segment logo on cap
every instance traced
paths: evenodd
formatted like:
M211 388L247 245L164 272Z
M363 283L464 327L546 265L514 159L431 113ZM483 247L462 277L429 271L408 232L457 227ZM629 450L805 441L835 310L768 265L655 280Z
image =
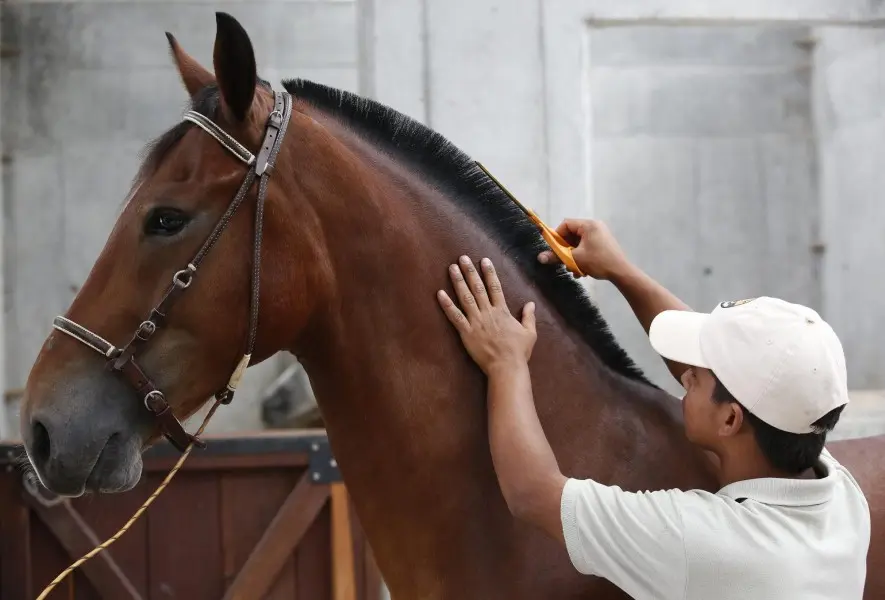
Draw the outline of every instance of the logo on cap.
M720 306L722 308L729 308L738 306L749 303L757 298L750 298L746 299L732 301L726 301L721 303Z

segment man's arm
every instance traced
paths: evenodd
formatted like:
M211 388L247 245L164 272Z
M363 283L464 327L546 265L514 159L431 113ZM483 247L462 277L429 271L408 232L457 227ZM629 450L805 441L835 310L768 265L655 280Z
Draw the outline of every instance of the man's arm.
M524 362L501 366L490 370L488 378L488 422L491 453L499 484L511 513L518 518L536 525L556 540L564 543L560 506L562 494L566 479L561 472L553 452L540 424L533 399L528 365Z
M518 518L535 525L563 544L574 566L579 572L604 577L635 598L684 599L687 573L682 520L678 504L685 502L685 494L676 490L647 493L630 493L589 480L568 479L562 474L540 424L533 400L528 363L536 336L533 303L526 304L520 323L510 313L491 263L483 261L485 286L469 260L462 258L460 267L452 265L450 276L464 312L457 307L445 292L439 291L438 299L445 313L459 333L467 351L488 377L488 405L490 446L497 478L510 511Z
M638 320L648 334L652 322L657 315L666 310L676 310L691 311L691 308L632 263L627 262L613 273L610 280L626 299ZM689 366L662 357L672 375L681 383L681 377Z
M489 371L489 428L491 452L499 483L511 513L516 517L540 528L564 546L574 567L583 574L604 577L635 598L680 599L684 597L687 573L683 526L678 505L685 495L677 490L634 493L588 480L569 479L563 476L539 422L533 400L528 365L523 363Z
M451 265L450 274L456 296L461 300L462 312L443 291L439 291L438 299L446 315L458 331L469 354L488 377L487 395L491 454L502 493L512 514L539 527L560 542L564 542L560 514L560 500L566 479L561 473L554 455L540 424L534 404L528 362L536 339L534 306L531 302L524 308L521 323L512 316L505 302L502 289L491 262L483 260L485 284L468 258L462 257L459 266Z
M596 279L611 281L626 299L647 334L655 317L664 310L691 310L686 304L636 266L631 263L603 221L568 219L559 224L557 232L576 246L572 254L582 272ZM671 373L678 381L688 366L664 359ZM546 263L557 263L558 259L550 250L539 254L539 262Z

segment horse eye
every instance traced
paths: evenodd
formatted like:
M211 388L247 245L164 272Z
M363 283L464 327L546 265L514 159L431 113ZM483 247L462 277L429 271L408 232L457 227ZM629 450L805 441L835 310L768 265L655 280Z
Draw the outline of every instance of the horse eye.
M190 219L185 213L176 209L168 208L156 208L151 211L146 220L144 230L147 235L157 235L170 236L179 232L183 229Z

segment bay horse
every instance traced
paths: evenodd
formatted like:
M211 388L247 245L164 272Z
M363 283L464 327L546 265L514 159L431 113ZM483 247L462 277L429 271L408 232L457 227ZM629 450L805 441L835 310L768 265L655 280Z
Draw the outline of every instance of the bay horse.
M256 190L252 187L197 271L184 268L230 205L248 168L211 127L184 120L154 142L140 168L125 206L65 318L106 339L123 344L165 294L173 277L188 285L138 356L140 368L164 393L175 421L193 415L241 362L251 306L261 306L250 364L257 364L281 350L294 352L306 368L326 425L330 443L386 583L395 599L582 598L605 600L626 597L609 582L577 573L563 548L510 514L495 479L486 432L485 382L436 303L435 292L448 281L446 267L460 254L493 259L514 311L530 300L536 302L538 339L531 366L539 416L564 473L634 490L717 488L706 458L684 438L679 400L651 384L619 346L582 287L560 266L544 266L535 259L544 244L537 230L467 155L434 131L377 102L306 80L284 81L292 102L286 131L266 191L263 231L255 231ZM141 477L141 452L170 429L152 416L125 377L106 367L107 359L57 330L48 335L29 376L21 414L25 449L43 485L59 494L130 490ZM171 52L194 111L254 155L259 154L267 123L279 118L279 98L258 75L251 40L235 18L218 12L212 72L199 64L168 34ZM865 599L885 598L885 478L879 468L885 437L830 444L831 452L849 467L867 492L874 520ZM255 239L264 241L257 268L262 283L256 304L249 299Z

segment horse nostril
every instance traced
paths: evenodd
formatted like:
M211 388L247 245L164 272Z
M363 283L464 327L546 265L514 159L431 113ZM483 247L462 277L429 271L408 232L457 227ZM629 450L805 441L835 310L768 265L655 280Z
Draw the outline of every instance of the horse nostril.
M50 454L50 437L47 428L39 421L35 421L33 426L32 451L34 460L45 465L49 458Z

